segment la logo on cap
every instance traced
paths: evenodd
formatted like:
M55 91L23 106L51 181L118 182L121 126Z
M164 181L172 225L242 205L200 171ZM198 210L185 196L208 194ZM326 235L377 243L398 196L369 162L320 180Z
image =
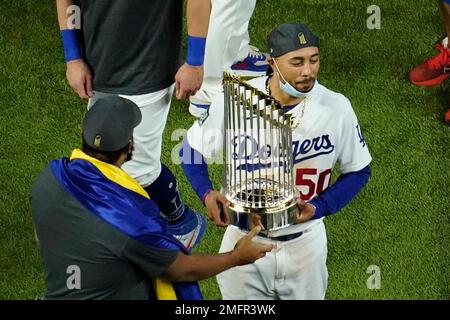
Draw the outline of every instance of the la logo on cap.
M301 45L305 45L307 42L305 36L301 31L298 35L299 42Z
M99 148L101 145L101 137L100 135L96 135L94 139L94 143L93 143L95 147Z

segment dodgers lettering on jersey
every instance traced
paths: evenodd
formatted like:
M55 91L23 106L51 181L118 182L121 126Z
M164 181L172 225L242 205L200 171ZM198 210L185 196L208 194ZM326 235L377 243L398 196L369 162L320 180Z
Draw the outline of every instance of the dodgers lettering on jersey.
M303 140L292 141L292 155L294 167L294 181L301 200L310 200L314 195L319 194L327 188L331 181L332 168L315 168L305 167L301 162L325 155L331 154L335 148L329 135L322 135L321 137L307 138ZM268 144L260 145L256 139L249 135L242 135L233 137L233 144L235 148L229 160L231 162L235 161L237 170L247 171L247 173L256 172L265 177L271 176L275 178L279 177L277 169L271 172L271 169L276 169L281 166L287 172L291 172L292 168L285 167L286 163L282 161L271 162L270 159L278 159L283 156L279 147ZM241 173L237 172L236 182L239 182L239 177L245 176ZM239 164L239 161L244 159L243 164Z
M232 137L232 144L234 147L231 157L234 160L244 159L249 160L256 159L267 160L273 156L282 158L283 154L278 146L273 146L269 144L265 144L261 146L257 139L250 135L246 134L244 135L240 135ZM334 146L330 139L329 135L323 135L312 138L307 138L302 141L293 141L293 163L296 164L302 161L322 155L332 153L334 150ZM269 162L267 166L271 165Z
M293 154L294 164L300 163L302 161L306 160L323 155L331 153L334 151L334 146L330 139L329 134L320 136L309 139L307 138L302 141L293 141Z

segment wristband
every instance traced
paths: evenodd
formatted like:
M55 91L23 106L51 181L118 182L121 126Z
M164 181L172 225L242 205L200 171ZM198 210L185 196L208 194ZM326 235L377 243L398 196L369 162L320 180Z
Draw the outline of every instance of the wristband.
M188 35L187 57L186 61L189 65L194 66L199 66L203 65L204 61L205 50L206 42L206 38L198 37L196 37Z
M61 30L61 34L64 51L65 58L66 62L68 62L72 60L76 60L82 58L81 50L78 38L77 30L73 29L64 29L66 30Z

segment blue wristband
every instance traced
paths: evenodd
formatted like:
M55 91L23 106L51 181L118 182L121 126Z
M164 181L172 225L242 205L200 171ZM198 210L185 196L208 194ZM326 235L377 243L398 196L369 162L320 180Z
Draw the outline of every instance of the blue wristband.
M196 37L188 35L188 41L187 58L186 60L189 65L194 66L199 66L203 65L204 61L205 50L206 42L206 38L198 37Z
M61 31L61 35L63 44L65 58L66 62L68 62L72 60L76 60L82 58L81 50L78 38L77 30L71 29L66 29Z

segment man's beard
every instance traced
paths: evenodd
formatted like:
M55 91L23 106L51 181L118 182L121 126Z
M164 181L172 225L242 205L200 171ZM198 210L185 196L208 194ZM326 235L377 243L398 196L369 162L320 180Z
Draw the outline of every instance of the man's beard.
M125 162L127 162L131 160L132 160L132 156L133 152L128 152L126 158Z

